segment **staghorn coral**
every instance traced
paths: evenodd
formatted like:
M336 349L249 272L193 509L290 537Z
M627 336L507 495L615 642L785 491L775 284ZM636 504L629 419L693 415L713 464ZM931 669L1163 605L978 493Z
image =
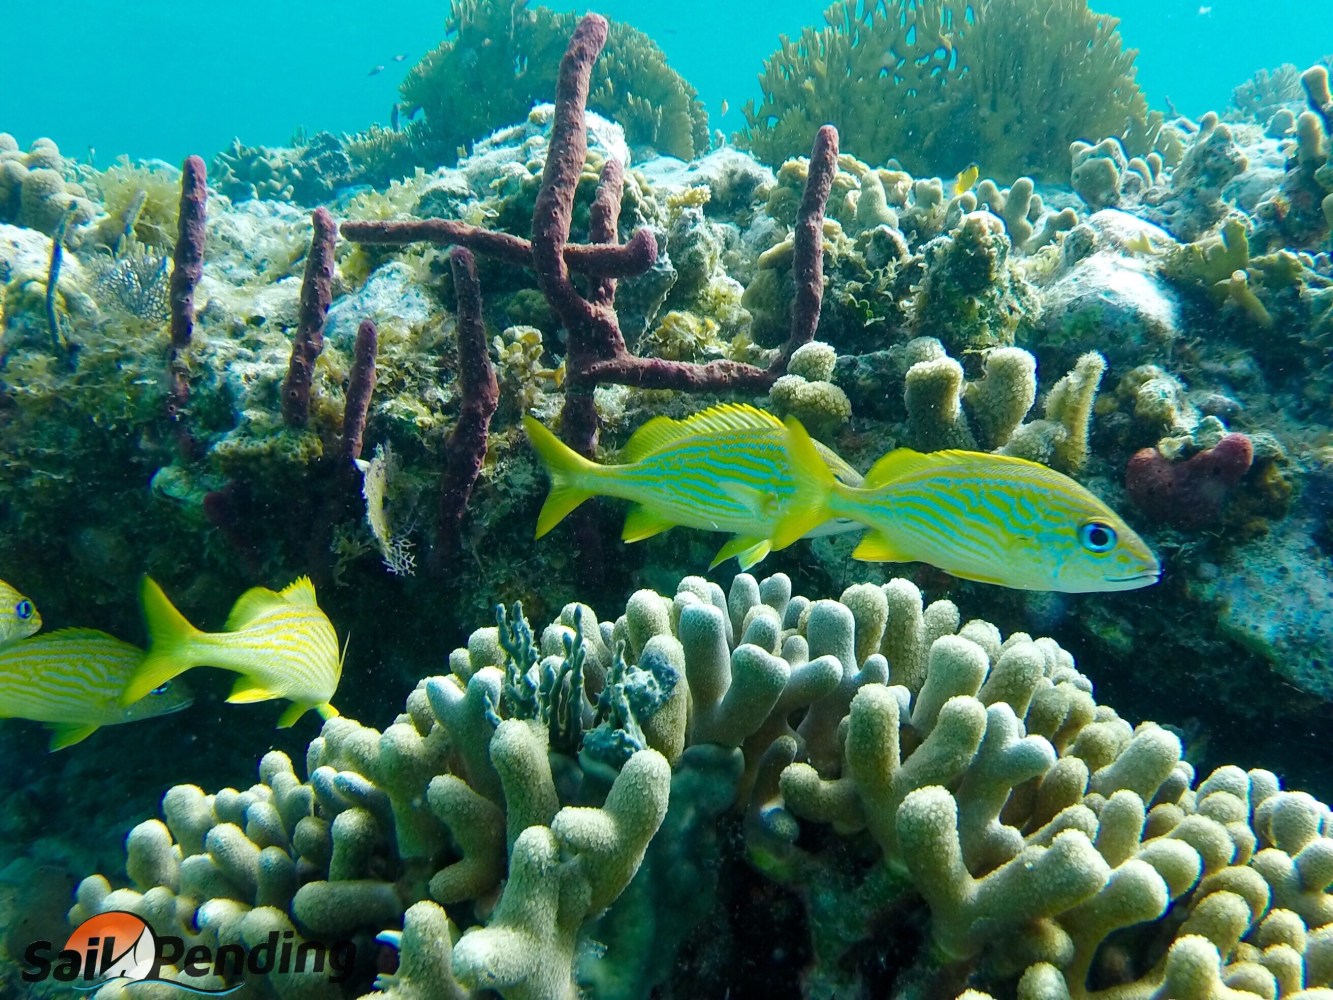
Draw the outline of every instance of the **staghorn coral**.
M534 105L554 91L559 61L576 20L575 15L527 5L526 0L452 0L444 41L411 69L401 85L403 107L423 109L425 118L413 139L443 151L446 160L496 129L522 119ZM707 115L693 88L666 64L665 55L647 35L618 22L609 31L605 55L593 74L588 107L621 123L631 145L688 160L709 147ZM487 80L485 100L480 101L468 80Z
M1116 19L1091 12L1084 0L1039 4L1026 0L998 0L971 6L951 0L842 0L824 11L825 27L804 29L798 40L788 40L766 61L760 81L764 96L757 108L752 100L745 108L747 126L736 138L771 165L800 153L813 129L828 121L841 130L847 149L868 162L881 163L895 156L912 172L948 176L973 160L995 176L1014 177L1028 172L1040 180L1063 176L1069 168L1068 143L1087 134L1124 136L1138 154L1151 148L1161 119L1150 113L1135 81L1134 50L1123 50ZM894 114L881 113L887 102Z

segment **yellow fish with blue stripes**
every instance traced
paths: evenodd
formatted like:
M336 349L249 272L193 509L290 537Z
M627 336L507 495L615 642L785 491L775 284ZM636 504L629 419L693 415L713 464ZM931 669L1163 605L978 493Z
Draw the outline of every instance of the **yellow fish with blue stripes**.
M807 532L811 526L834 516L855 519L870 529L852 555L865 561L924 562L961 578L1018 589L1077 593L1128 590L1149 586L1160 579L1160 563L1142 539L1103 502L1069 477L1038 463L995 454L953 450L925 454L906 449L891 451L871 468L860 487L840 483L828 473L815 444L798 421L788 418L786 440L797 491L790 512L776 533L773 546L779 549Z
M40 631L42 620L33 602L7 583L0 579L0 648L16 640L28 637Z
M711 567L735 556L746 570L769 554L773 530L784 515L794 487L783 444L784 426L774 415L745 404L726 404L707 409L682 420L656 416L633 434L620 454L621 464L601 465L578 455L532 416L523 418L528 436L551 477L551 489L537 520L536 538L542 537L585 500L600 495L633 501L621 536L626 543L642 540L677 526L732 533L735 537L720 549ZM828 448L812 441L814 452L835 482L859 483L859 473ZM810 527L814 535L861 529L851 520L828 519Z
M339 715L330 702L339 683L343 659L333 625L317 603L314 586L305 576L278 592L262 587L251 588L236 601L221 633L205 633L195 628L173 605L156 582L145 576L141 586L141 603L150 638L148 652L125 691L121 702L128 705L181 673L198 666L212 666L240 673L227 700L232 703L248 703L283 698L294 703L280 715L279 728L291 727L307 710L314 709L325 719Z
M121 696L129 679L144 658L144 651L111 635L91 629L71 628L19 640L0 648L0 717L29 719L47 724L52 730L51 751L78 743L101 726L130 722L178 711L191 704L192 697L184 681L168 681L127 706L121 705Z

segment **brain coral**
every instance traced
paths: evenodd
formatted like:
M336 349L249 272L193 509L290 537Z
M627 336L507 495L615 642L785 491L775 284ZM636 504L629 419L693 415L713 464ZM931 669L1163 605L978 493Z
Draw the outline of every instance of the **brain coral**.
M784 39L761 73L762 104L746 106L747 126L737 139L773 165L803 151L813 130L826 122L838 127L844 150L872 164L896 158L913 174L951 174L976 160L984 172L997 177L1063 178L1069 171L1068 143L1086 134L1124 136L1133 153L1146 152L1158 125L1135 81L1134 50L1123 50L1116 19L1089 11L1086 0L981 0L840 0L825 11L826 28L806 28L797 40Z

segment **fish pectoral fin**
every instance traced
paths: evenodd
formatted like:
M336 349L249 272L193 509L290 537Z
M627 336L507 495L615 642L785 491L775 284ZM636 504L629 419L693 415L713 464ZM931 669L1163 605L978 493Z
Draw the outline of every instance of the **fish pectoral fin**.
M308 711L314 708L321 708L321 706L315 706L308 703L298 703L294 702L285 709L280 716L276 727L282 729L290 728Z
M64 724L56 723L50 725L51 733L50 751L53 752L78 743L85 739L99 728L99 724Z
M813 531L828 520L826 509L801 507L789 513L777 521L771 540L771 550L781 550Z
M889 538L880 532L871 530L867 532L852 553L853 558L862 561L891 562L907 562L916 561L916 557L899 550Z
M123 708L131 706L155 690L192 667L188 662L183 665L176 662L169 653L165 655L157 655L151 649L128 681L118 700L118 704Z
M236 681L226 701L233 704L247 704L271 700L283 697L281 693L273 691L263 686L252 678L242 675Z
M768 555L772 547L769 539L749 536L737 536L725 544L718 552L708 569L714 568L733 556L737 558L742 570L747 570L759 562Z
M622 531L622 541L629 543L640 541L654 536L675 526L674 522L642 505L636 505L630 509L626 517Z

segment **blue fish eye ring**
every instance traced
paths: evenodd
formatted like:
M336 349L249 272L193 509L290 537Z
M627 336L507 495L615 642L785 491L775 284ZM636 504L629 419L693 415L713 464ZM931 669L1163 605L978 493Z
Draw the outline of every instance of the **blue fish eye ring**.
M1095 553L1100 553L1109 551L1117 545L1117 534L1113 527L1101 521L1090 521L1081 526L1079 530L1079 536L1080 544L1086 549Z
M161 695L167 693L170 687L170 682L167 682L149 691L151 695Z
M34 612L34 606L30 600L24 599L17 603L14 609L17 616L21 621L25 621L31 618Z

